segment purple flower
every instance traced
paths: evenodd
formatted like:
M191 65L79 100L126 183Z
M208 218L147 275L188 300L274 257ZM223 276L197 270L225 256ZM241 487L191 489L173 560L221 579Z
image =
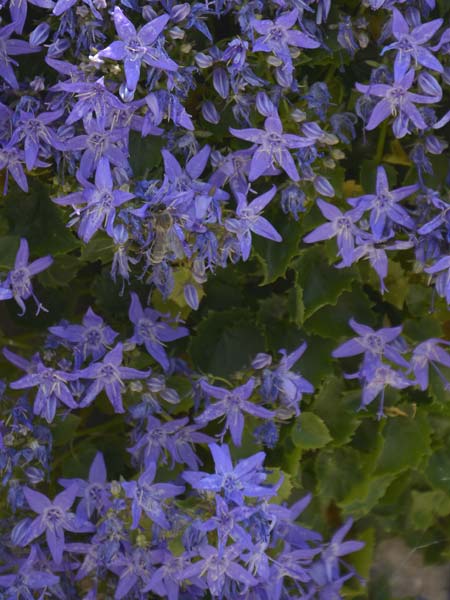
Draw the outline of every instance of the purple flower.
M221 435L223 437L226 431L230 430L233 443L237 446L241 446L244 423L244 413L246 413L260 418L267 419L274 417L275 413L265 408L248 401L253 392L255 381L251 377L246 383L230 391L222 388L211 385L202 380L200 385L203 391L208 395L220 401L209 405L202 414L195 418L196 422L201 425L205 425L211 421L222 417L226 417L225 425Z
M103 357L107 348L111 346L118 334L112 328L105 324L104 320L99 316L89 307L82 321L82 325L64 325L49 327L51 333L73 345L75 360L75 369L78 369L85 360L90 356L96 361Z
M6 170L4 178L3 195L6 195L8 191L9 175L11 175L22 191L27 192L29 190L26 176L24 171L23 164L24 155L22 151L18 150L15 146L8 145L0 149L0 171ZM38 166L46 166L40 160Z
M10 39L10 37L16 29L15 23L11 23L0 29L0 75L12 88L17 89L19 85L11 65L17 65L17 63L9 57L11 56L35 53L40 51L41 47L34 47L25 41L17 39Z
M394 8L392 20L392 34L397 40L382 49L381 55L390 50L397 50L394 65L395 80L400 80L406 73L411 65L411 58L415 63L436 71L442 73L443 69L442 65L424 45L428 42L442 25L444 19L437 19L414 27L411 31L406 20L398 9Z
M157 311L149 308L144 309L136 293L132 292L132 298L129 311L129 318L135 327L134 334L129 341L138 344L144 344L147 351L163 368L166 372L169 368L169 360L166 352L164 348L164 343L172 341L187 336L189 332L186 328L182 327L173 328L166 323L162 321L163 315Z
M267 239L278 242L282 241L281 236L269 222L269 221L260 215L262 211L272 199L276 193L277 189L274 185L270 190L254 199L248 205L245 195L237 193L238 205L236 211L236 218L226 219L225 226L227 230L236 234L240 244L243 260L246 261L249 257L251 249L251 232L255 233Z
M340 209L333 205L319 198L317 203L322 213L330 222L319 226L304 238L305 243L312 243L336 237L338 246L338 254L342 259L343 266L350 266L353 261L353 256L355 235L359 234L359 229L355 226L355 222L360 218L362 211L358 209L349 211L342 213Z
M215 474L211 475L200 471L186 471L181 475L194 489L217 492L223 492L225 499L239 505L244 505L244 497L250 497L265 498L276 494L277 488L263 485L267 475L261 470L265 457L265 452L259 452L248 458L241 460L233 468L229 447L225 444L220 446L212 442L209 446L215 465Z
M395 117L393 128L394 133L397 138L401 138L409 133L408 125L409 119L420 131L428 128L427 124L415 104L432 104L441 99L435 96L426 96L408 91L414 82L415 74L414 70L411 69L401 76L396 76L393 84L378 83L367 85L357 83L356 88L362 93L381 98L374 107L366 127L367 130L373 130L383 121L391 116Z
M17 126L14 130L10 143L15 144L23 140L24 144L24 154L26 167L30 171L36 166L38 166L38 155L42 147L47 154L50 147L62 148L62 144L58 139L55 133L48 125L62 116L63 110L48 112L42 112L36 116L30 112L21 111Z
M354 319L350 319L349 323L351 327L359 336L345 342L331 353L334 358L340 358L353 356L364 353L365 361L370 364L378 363L382 356L403 367L409 367L409 363L402 357L399 351L391 343L402 333L402 327L383 328L376 331L369 326L357 323Z
M187 465L190 469L196 469L203 464L193 448L193 444L208 444L213 442L213 438L206 434L198 431L203 426L191 424L189 425L184 425L176 431L175 435L170 437L168 441L168 448L174 462Z
M436 275L435 285L437 293L442 297L446 299L446 303L450 305L450 255L448 255L440 258L430 267L424 269L427 274Z
M151 591L168 600L178 600L180 592L179 588L183 585L184 573L191 564L185 555L175 556L168 550L164 549L157 549L152 552L152 563L160 563L160 566L153 572L147 585L140 592L147 592ZM206 584L202 579L191 574L190 580L198 589L206 589Z
M36 6L49 9L53 8L54 4L52 0L10 0L9 5L10 13L12 22L15 26L14 31L19 34L22 34L23 29L27 15L28 9L28 2Z
M78 121L94 114L97 121L104 124L108 121L109 113L114 110L123 110L123 105L117 97L105 86L104 76L93 82L90 81L60 82L55 87L59 90L66 91L76 95L78 100L71 106L71 111L66 120L66 124L70 125Z
M143 62L154 68L169 71L175 71L179 67L176 63L166 56L162 49L154 45L169 20L169 15L160 15L145 25L137 32L133 24L125 16L121 9L116 6L113 13L115 27L120 40L112 42L109 46L97 54L97 58L107 58L124 62L127 89L133 92L136 88L139 80L141 64Z
M34 387L39 387L34 402L33 410L34 414L42 416L48 423L52 422L55 416L58 401L70 408L77 408L77 405L69 388L66 382L78 379L78 374L53 369L45 365L39 360L34 366L33 372L27 374L18 380L11 383L10 386L13 389L26 389Z
M292 80L292 73L294 69L290 52L289 46L300 48L314 49L320 47L320 42L307 34L292 28L296 23L299 16L297 8L289 12L281 14L275 21L253 18L251 21L251 25L262 37L257 38L253 44L253 51L271 52L283 62L283 71L288 74L287 79L288 86Z
M347 541L343 541L353 524L353 519L348 519L344 525L335 532L322 554L322 559L326 566L326 570L329 581L332 581L338 577L339 577L339 559L343 556L360 550L365 546L365 542Z
M224 548L227 544L229 538L239 543L242 548L247 548L251 549L253 546L253 542L249 533L239 523L247 520L258 510L254 507L238 506L229 507L226 501L220 496L215 496L216 506L216 514L199 525L199 530L207 532L217 530L218 542L219 547Z
M122 402L122 392L125 386L122 380L139 379L149 377L150 371L141 371L131 368L122 366L123 354L123 347L121 343L118 343L115 348L106 354L102 362L97 362L92 364L88 367L79 371L77 376L81 379L92 379L93 381L87 390L80 404L80 408L90 405L103 389L105 391L116 413L125 413Z
M438 345L442 344L449 346L450 342L435 338L431 338L417 345L413 352L411 360L411 368L421 389L426 390L429 384L429 364L433 367L439 376L443 381L446 389L450 389L450 385L436 364L440 364L446 367L450 367L450 355Z
M46 534L47 545L56 564L61 564L64 550L64 530L76 533L95 532L95 527L89 522L83 519L78 518L75 514L69 511L76 497L77 490L77 486L74 485L55 496L53 501L49 500L46 496L27 487L24 487L24 493L27 501L31 509L39 515L30 524L25 538L20 545L25 546L45 532Z
M360 215L364 212L370 210L369 222L375 242L393 234L391 222L409 229L414 229L415 225L414 221L409 215L407 211L397 203L419 190L418 184L409 185L395 190L389 190L388 178L385 169L379 165L377 170L376 189L376 193L349 199L348 202L358 210Z
M384 397L386 385L398 389L403 389L414 384L402 373L394 370L390 367L380 362L373 362L360 374L363 381L363 387L361 408L365 407L373 401L381 393L381 397L377 415L379 419L384 415Z
M114 600L121 600L126 597L130 597L133 589L139 584L139 590L146 585L152 572L152 567L151 554L146 547L131 547L126 553L117 553L110 562L108 561L107 567L117 575L119 576L119 580L115 589L114 596ZM97 597L97 594L93 599Z
M110 505L109 485L107 482L107 474L103 454L99 451L94 458L89 471L88 482L81 479L59 479L58 483L65 488L69 488L75 484L77 487L77 496L82 498L77 508L76 514L79 518L90 519L96 510L100 516L104 514Z
M117 208L134 197L134 194L120 190L113 190L114 183L111 172L110 163L106 157L101 157L96 168L95 179L95 185L87 181L84 182L84 191L70 193L66 196L54 199L54 202L61 205L77 205L86 203L86 207L80 210L75 213L81 215L78 234L84 242L88 242L99 229L103 226L106 231L112 233L113 226Z
M288 355L285 349L280 350L282 357L277 367L272 371L266 368L263 372L263 379L261 389L262 397L266 400L271 402L280 401L281 406L277 411L277 416L284 418L290 418L294 413L297 417L300 413L299 405L304 393L313 393L314 389L313 385L299 374L291 371L296 362L300 359L308 346L304 343Z
M35 565L38 559L37 545L33 545L27 558L21 562L19 569L13 574L0 575L0 588L6 588L9 598L14 599L30 599L34 598L33 592L39 590L56 585L59 581L59 577L56 575Z
M131 529L137 529L141 518L142 511L155 523L164 529L170 529L170 524L166 516L162 506L163 500L184 493L184 486L164 483L153 483L156 472L156 463L150 463L137 481L122 482L122 486L125 491L126 497L132 499L132 506L131 510L132 518L132 522Z
M27 240L22 237L20 244L15 260L14 268L9 273L4 283L11 288L14 299L22 310L21 315L25 314L26 310L24 301L31 297L35 300L37 307L36 315L42 310L47 311L39 301L34 293L31 281L31 277L45 270L54 262L51 256L42 257L29 264L29 248Z
M256 585L258 581L250 572L237 562L242 550L240 544L235 544L226 547L217 549L209 545L204 545L199 548L199 552L202 558L185 569L183 574L186 579L202 574L205 578L209 590L213 596L222 598L225 587L231 586L232 582L237 582L243 585L245 589Z
M147 420L147 424L146 431L141 434L134 446L128 449L131 454L142 462L147 469L153 463L157 464L162 453L169 451L174 461L179 463L177 453L175 440L181 430L186 426L189 421L188 417L173 420L163 423L158 419L150 415ZM167 462L164 454L163 462Z
M288 149L309 147L314 144L314 140L291 134L287 134L283 133L282 124L279 116L275 114L265 120L264 130L252 128L240 130L230 128L231 134L238 138L260 145L254 152L250 166L249 177L249 181L254 181L262 175L267 174L267 171L275 165L280 166L293 181L299 181L300 178L294 161Z
M128 162L127 157L128 153L126 149L128 141L129 128L123 127L118 127L107 130L101 120L89 119L85 119L83 122L87 134L78 136L71 139L64 144L64 149L71 152L84 151L79 162L79 172L83 178L89 178L97 167L102 159L106 159L115 166L121 168L128 168Z

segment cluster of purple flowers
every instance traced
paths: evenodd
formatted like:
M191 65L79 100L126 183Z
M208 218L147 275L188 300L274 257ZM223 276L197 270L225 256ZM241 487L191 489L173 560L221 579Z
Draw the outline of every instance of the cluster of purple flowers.
M340 558L362 548L363 542L343 541L352 524L350 519L335 534L329 543L324 543L319 534L299 525L296 520L311 500L310 494L290 507L271 502L281 482L275 485L266 484L267 472L263 466L265 454L260 452L233 465L228 445L209 445L215 467L213 474L195 470L183 471L179 483L155 483L157 464L151 461L136 480L109 481L103 455L99 452L92 462L87 479L61 479L59 483L64 489L51 499L27 486L22 487L25 510L32 515L17 523L10 536L14 547L29 549L27 555L17 559L5 548L11 573L0 575L0 588L31 597L35 590L61 598L80 581L84 581L85 598L94 598L105 591L105 577L109 582L107 588L114 598L145 598L151 591L164 598L202 598L208 589L212 597L229 598L269 597L278 599L300 593L306 597L326 598L328 594L336 594L342 584L355 573ZM182 542L176 551L171 543L181 535ZM186 498L175 505L174 498L182 495ZM184 480L193 491L185 493Z
M29 0L9 0L0 29L0 165L6 194L28 194L36 174L52 185L52 201L85 246L103 236L109 241L111 277L131 286L141 281L165 300L182 290L184 306L197 311L207 278L219 268L250 259L254 235L279 244L283 238L268 218L278 199L287 221L316 205L325 220L302 238L306 245L335 238L340 270L367 258L385 294L390 257L409 256L419 276L429 275L437 293L450 305L450 204L444 185L434 190L426 177L433 174L433 158L442 154L448 144L439 133L450 121L443 104L443 87L450 84L450 31L440 17L427 21L435 0L367 0L361 4L387 17L376 41L364 16L337 15L338 24L327 22L334 9L330 0L220 0L174 4L171 0L111 3L100 0ZM234 600L339 599L346 581L358 575L341 557L361 549L364 543L344 540L353 524L349 518L328 542L296 521L311 499L309 495L291 505L276 503L283 477L274 483L262 450L236 461L231 457L256 442L269 450L276 448L282 426L301 416L302 396L314 394L314 385L294 368L306 349L306 342L273 364L271 355L261 351L230 384L194 371L187 361L173 357L171 346L190 335L181 318L146 305L134 290L127 295L129 323L117 332L90 307L79 325L63 321L50 327L44 349L28 359L5 347L2 355L23 373L8 383L13 393L0 399L7 408L0 415L0 471L10 518L0 519L0 588L7 598L148 598L150 593L171 600L209 597ZM385 388L428 387L430 366L450 389L443 367L450 368L449 341L432 338L407 346L399 326L375 330L352 319L350 325L357 335L333 351L334 359L364 355L358 371L345 377L361 382L363 408L380 396L379 417L384 415ZM51 480L52 430L84 412L94 414L104 396L129 429L128 472L111 482L102 453L96 453L86 478L61 478L48 496L42 492ZM309 82L300 72L316 52L326 66L332 40L349 57L377 42L381 61L356 88L355 112L332 108L332 67L322 81ZM368 133L379 129L375 187L341 202L334 176L347 147L357 134L357 120ZM33 289L32 277L49 268L54 260L49 255L30 262L28 242L22 237L14 265L0 281L0 300L14 299L24 315L29 297L45 312ZM397 143L404 144L411 173L406 185L396 187L383 163L385 139L389 126ZM233 21L231 34L215 43L211 30ZM38 61L40 74L28 76L23 55ZM205 143L211 137L223 137L223 144ZM176 386L177 377L185 383L182 393Z
M19 594L47 593L65 599L82 583L86 599L108 592L117 599L145 597L150 591L168 599L202 597L208 588L213 597L231 598L311 596L336 593L356 572L340 558L363 547L363 542L343 542L352 524L350 519L327 544L319 535L295 522L310 500L310 495L290 507L273 502L283 481L267 483L271 471L264 468L264 451L233 464L230 448L223 440L228 431L234 446L241 446L245 423L264 421L254 429L255 439L269 448L275 446L280 425L299 413L302 394L313 392L313 385L292 369L307 347L305 343L289 355L283 350L279 364L271 368L271 356L262 352L253 360L254 377L231 390L212 385L169 356L163 344L188 335L187 330L153 309L143 308L137 294L132 295L129 316L133 335L121 343L118 333L89 307L80 325L63 322L50 328L45 351L28 360L6 348L3 356L25 374L8 385L22 394L18 400L5 394L4 402L13 407L11 419L0 421L0 467L10 509L21 516L11 532L0 527L7 567L0 575L0 586ZM59 479L62 489L51 499L38 490L51 473L52 437L47 425L40 425L38 419L63 425L69 414L88 406L104 391L116 413L121 413L132 428L128 451L138 476L109 482L102 453L95 455L87 479ZM195 420L176 416L181 397L167 379L176 374L190 378L192 398L198 396ZM153 369L139 370L124 365L142 344L141 355L153 363ZM214 474L199 470L207 456L198 451L208 443L214 462ZM213 422L225 417L225 428L217 434L223 445L215 443ZM171 468L170 481L158 477Z

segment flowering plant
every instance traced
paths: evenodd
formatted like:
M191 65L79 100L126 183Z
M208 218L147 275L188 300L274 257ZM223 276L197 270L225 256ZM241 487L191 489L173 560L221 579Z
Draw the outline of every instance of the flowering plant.
M0 29L0 171L4 186L0 215L0 483L0 598L122 599L321 600L373 598L381 584L371 558L388 531L414 546L440 547L425 558L439 562L449 553L450 495L449 477L450 383L450 209L446 105L450 80L450 6L434 0L224 0L176 2L172 0L11 0L2 3Z

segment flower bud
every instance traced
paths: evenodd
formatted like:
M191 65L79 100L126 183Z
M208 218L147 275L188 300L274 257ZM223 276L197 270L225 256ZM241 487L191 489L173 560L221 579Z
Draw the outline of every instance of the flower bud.
M440 99L442 96L442 89L440 85L434 76L427 72L421 72L418 78L418 82L419 86L423 92L429 95L434 96Z
M258 112L262 115L266 117L270 117L275 111L275 107L273 103L265 92L261 91L256 94L256 108Z
M325 177L319 175L315 177L314 182L313 180L314 187L318 194L328 197L335 197L335 192L332 185L330 183Z
M269 354L265 353L258 353L253 360L251 364L251 366L255 369L262 369L271 365L272 361L272 358Z
M202 115L204 119L208 122L212 124L218 124L220 120L220 116L213 102L208 100L202 103Z
M192 284L188 284L184 286L184 296L187 303L193 310L197 310L199 306L199 300L198 293L196 287Z
M44 43L47 39L50 33L50 25L46 22L42 22L30 33L29 40L31 46L38 46Z
M428 135L425 140L425 144L427 151L434 155L438 155L442 153L446 148L447 144L443 142L433 135Z
M199 52L195 56L195 61L198 67L203 69L211 67L213 63L214 62L212 57L204 53Z
M176 5L171 9L170 13L171 19L174 23L178 23L182 21L188 17L191 11L191 7L189 3L184 3Z
M132 101L134 97L134 91L128 89L125 83L121 83L119 90L119 94L122 100L122 101L127 103Z
M229 90L229 81L227 71L223 68L220 67L213 70L213 84L214 88L219 95L224 99L228 98Z
M116 226L115 225L112 231L112 236L115 244L120 245L120 244L124 244L128 241L129 237L128 232L126 228L123 224L120 224Z

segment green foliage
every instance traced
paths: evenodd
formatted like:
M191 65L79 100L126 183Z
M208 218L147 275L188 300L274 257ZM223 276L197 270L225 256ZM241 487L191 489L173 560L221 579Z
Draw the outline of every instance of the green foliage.
M261 328L251 317L251 313L244 309L234 309L217 313L211 312L198 325L196 333L191 337L190 352L196 368L205 373L221 376L227 376L249 364L257 352L264 348L264 338Z

